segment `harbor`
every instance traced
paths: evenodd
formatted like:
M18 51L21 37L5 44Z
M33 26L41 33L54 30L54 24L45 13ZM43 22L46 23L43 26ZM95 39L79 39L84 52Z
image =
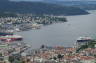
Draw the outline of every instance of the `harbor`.
M81 63L79 62L86 63L95 63L96 61L96 40L92 39L94 38L88 37L79 37L76 42L76 43L77 44L72 47L56 46L52 46L42 45L37 49L32 49L30 45L26 43L25 43L22 41L11 41L11 42L9 41L5 42L7 41L0 42L0 62L3 63L18 63L16 62L23 63L72 63L70 62L75 63ZM89 46L87 47L85 49L85 46ZM89 45L86 45L87 44ZM94 45L91 45L92 44Z
M96 39L96 31L95 27L96 27L95 25L96 21L95 22L96 12L95 13L93 12L90 13L92 14L86 15L70 16L66 16L66 17L68 21L68 22L61 23L57 23L50 25L46 26L42 26L42 28L37 30L33 30L18 32L15 33L24 37L24 42L26 42L31 45L33 49L35 48L39 48L42 44L46 44L50 46L55 46L55 45L59 46L57 45L63 46L65 47L70 46L72 47L76 41L76 38L84 36L88 36L93 38Z
M0 63L96 63L96 0L93 1L89 0L0 0Z
M45 26L34 24L32 30L28 30L24 31L23 30L19 32L14 30L14 31L7 29L5 33L3 30L2 30L0 34L0 62L3 63L36 63L95 63L96 61L96 39L94 35L96 30L93 24L96 21L91 21L92 25L91 27L90 20L88 19L84 19L82 18L88 17L92 18L93 19L96 15L92 14L88 14L90 15L73 16L67 16L67 19L70 21L63 23L55 23L51 25ZM43 27L39 29L36 29L36 27L39 27L39 25L41 26ZM83 19L81 20L77 22L77 20L78 18ZM83 23L87 21L87 22L89 24ZM80 25L81 21L82 21L82 25ZM89 17L91 16L93 16L94 17ZM85 27L82 26L84 25ZM90 27L89 25L90 23ZM35 26L35 29L34 28ZM60 31L61 30L63 31Z

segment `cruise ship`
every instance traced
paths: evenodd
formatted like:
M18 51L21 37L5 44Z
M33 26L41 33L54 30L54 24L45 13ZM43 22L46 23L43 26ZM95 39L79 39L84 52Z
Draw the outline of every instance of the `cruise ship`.
M90 37L79 37L77 40L77 42L86 42L92 40L92 38Z
M12 35L13 35L13 32L15 31L11 30L0 30L0 36Z
M0 36L0 40L3 41L19 41L23 40L22 36L18 35L8 35L4 36Z

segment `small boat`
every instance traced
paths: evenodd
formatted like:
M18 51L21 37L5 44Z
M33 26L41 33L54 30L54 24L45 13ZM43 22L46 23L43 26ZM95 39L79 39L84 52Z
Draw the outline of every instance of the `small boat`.
M32 23L32 29L40 29L41 28L41 24L34 23L33 25Z
M0 40L3 41L19 41L23 40L22 36L18 35L8 35L4 36L0 36Z

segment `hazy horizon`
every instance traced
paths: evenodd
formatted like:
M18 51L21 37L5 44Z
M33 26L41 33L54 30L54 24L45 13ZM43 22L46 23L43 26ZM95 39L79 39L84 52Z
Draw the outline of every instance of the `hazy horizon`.
M96 0L9 0L12 1L96 1Z

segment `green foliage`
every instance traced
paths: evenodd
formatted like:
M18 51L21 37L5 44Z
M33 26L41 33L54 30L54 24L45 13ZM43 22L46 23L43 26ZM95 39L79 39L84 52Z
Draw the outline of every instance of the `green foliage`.
M95 48L96 42L94 39L93 41L89 41L91 42L84 44L86 45L82 45L79 49L78 47L77 51L78 52L87 48Z
M58 5L71 6L78 7L82 9L89 10L96 10L96 1L90 0L91 1L86 0L88 1L80 1L76 0L74 1L61 1L57 2L59 1L53 1L55 2L50 1L50 3L58 4Z
M11 62L11 63L15 60L13 56L9 56L9 62Z
M8 13L0 12L0 17L16 17L17 15L13 13Z
M55 60L58 58L54 57L52 58Z
M77 49L77 53L78 52L87 48L88 48L88 45L86 44L84 45L83 45L79 48Z
M0 58L2 55L2 53L0 53Z
M64 58L62 57L64 56L60 54L59 53L57 57L59 60L60 63L60 59Z
M15 58L14 63L23 63L19 60L16 60Z
M96 58L96 55L93 56Z

